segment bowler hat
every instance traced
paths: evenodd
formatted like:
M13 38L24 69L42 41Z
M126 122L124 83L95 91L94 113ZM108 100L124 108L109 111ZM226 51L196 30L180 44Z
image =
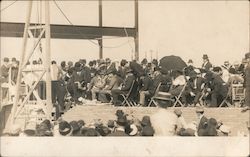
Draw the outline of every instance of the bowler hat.
M202 58L204 59L208 59L208 55L206 54L204 54Z
M201 106L197 106L196 109L196 113L203 113L204 112L204 108Z

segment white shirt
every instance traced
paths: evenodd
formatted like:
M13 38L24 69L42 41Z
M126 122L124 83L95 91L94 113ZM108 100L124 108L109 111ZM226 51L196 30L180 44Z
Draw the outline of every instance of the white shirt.
M185 85L186 82L185 77L184 75L181 75L179 76L173 80L173 85L176 86L181 85Z

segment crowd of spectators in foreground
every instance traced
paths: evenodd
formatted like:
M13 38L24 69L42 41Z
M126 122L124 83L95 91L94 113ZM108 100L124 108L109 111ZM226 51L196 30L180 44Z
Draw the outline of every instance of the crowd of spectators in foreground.
M150 116L146 115L140 120L131 115L124 113L123 110L117 110L115 114L117 119L104 122L100 119L93 120L93 122L87 124L82 120L72 121L68 122L60 118L55 122L51 123L49 120L45 120L38 124L29 122L23 131L18 125L12 126L12 132L5 136L53 136L57 137L66 136L230 136L231 132L230 127L226 125L221 121L214 118L206 118L203 107L196 107L197 120L190 123L186 123L185 118L183 117L181 109L176 109L171 112L165 108L168 106L161 105L158 111ZM248 136L250 135L241 133L237 136ZM250 128L250 126L248 126L248 131Z

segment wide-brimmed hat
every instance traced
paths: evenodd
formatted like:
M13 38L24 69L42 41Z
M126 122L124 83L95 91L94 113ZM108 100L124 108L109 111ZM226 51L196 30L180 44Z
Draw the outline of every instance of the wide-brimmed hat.
M64 136L68 135L71 131L71 125L66 121L61 121L59 124L59 133Z
M196 113L203 113L204 111L204 107L200 106L197 106L196 109Z
M206 54L204 54L202 58L204 59L208 59L208 55Z

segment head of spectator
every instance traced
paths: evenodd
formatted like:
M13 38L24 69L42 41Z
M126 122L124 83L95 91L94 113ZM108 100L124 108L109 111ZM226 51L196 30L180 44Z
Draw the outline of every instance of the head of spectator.
M94 66L94 65L93 61L90 61L88 65L89 65L90 68L93 68Z
M55 60L51 61L51 64L53 65L57 64Z
M141 123L142 128L143 127L147 126L151 126L151 121L149 116L143 116Z
M42 59L40 57L38 60L38 64L42 64Z
M12 67L18 67L17 61L15 57L13 57L11 61Z
M115 127L115 121L113 120L108 120L107 126L112 129Z
M197 106L196 109L196 113L198 118L204 115L204 108L201 106Z
M9 58L6 57L2 60L4 61L4 65L7 66L9 63Z
M124 126L128 123L127 116L125 115L120 115L122 116L117 116L117 119L116 124L119 126L121 126L126 127Z
M87 61L85 60L87 59L80 59L79 62L83 68L85 66Z
M249 52L245 54L245 58L249 64L250 60L250 52Z
M224 67L229 68L230 66L230 65L229 61L224 61L224 65L223 63Z
M77 123L80 128L84 127L85 125L85 124L84 120L78 120Z
M193 60L191 59L189 59L187 63L188 66L193 66Z
M52 136L53 134L51 130L52 127L50 121L49 120L45 120L37 126L36 133L37 136Z
M65 69L66 67L66 62L64 61L62 61L61 64L60 64L62 69Z
M78 62L76 62L74 66L76 72L77 70L77 72L81 71L81 64Z
M120 63L121 68L122 67L125 67L128 63L128 61L124 59L122 59Z
M213 72L218 75L222 75L223 71L222 71L221 67L218 66L213 68Z
M72 61L68 61L67 65L68 63L68 68L74 67L73 66L73 62Z
M230 67L232 68L229 69L229 73L233 75L236 74L237 74L235 68Z
M152 65L156 66L154 67L158 66L158 60L157 59L153 59L152 61Z
M203 54L203 57L202 58L204 63L209 61L209 59L207 54Z
M78 121L72 121L69 123L72 129L72 134L73 136L79 134L80 130L80 128L77 122Z
M141 61L141 65L145 66L145 64L146 66L148 62L146 58L145 58Z
M71 125L66 121L64 121L64 120L60 122L59 125L59 133L63 136L67 136L71 135L72 129Z
M97 61L95 60L92 61L93 63L94 68L97 64Z
M105 61L107 66L109 66L111 63L111 59L110 58L106 58Z

